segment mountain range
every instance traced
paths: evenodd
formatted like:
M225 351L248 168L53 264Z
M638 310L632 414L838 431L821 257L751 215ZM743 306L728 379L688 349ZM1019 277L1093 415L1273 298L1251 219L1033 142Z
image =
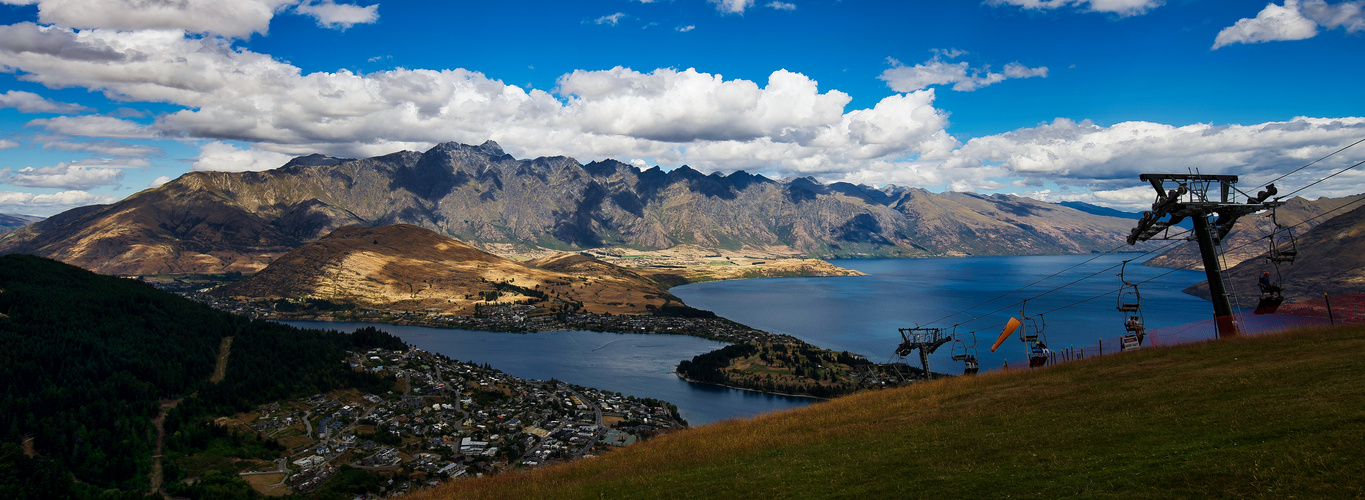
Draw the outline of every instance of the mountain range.
M18 214L0 214L0 233L8 232L44 219L42 217Z
M191 172L160 187L142 191L114 204L80 207L1 236L0 253L35 253L107 274L151 274L257 272L286 252L346 225L374 226L403 223L424 227L482 248L570 250L614 246L656 250L686 243L715 248L766 248L818 257L1056 254L1102 251L1118 245L1132 222L1016 196L945 192L890 186L881 188L845 183L822 184L808 177L779 181L744 172L704 174L688 167L642 169L610 159L584 164L563 156L516 160L491 141L475 146L444 142L423 153L406 151L365 159L344 159L315 155L296 158L280 168L262 172Z

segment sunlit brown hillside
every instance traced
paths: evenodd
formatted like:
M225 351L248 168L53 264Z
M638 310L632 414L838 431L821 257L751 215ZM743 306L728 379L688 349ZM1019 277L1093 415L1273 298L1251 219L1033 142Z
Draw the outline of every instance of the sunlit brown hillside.
M1285 204L1275 210L1274 222L1269 211L1243 217L1238 220L1233 229L1222 241L1223 260L1228 268L1244 261L1260 256L1268 250L1268 241L1265 237L1273 232L1276 222L1284 226L1294 226L1294 233L1301 235L1345 211L1339 211L1323 215L1357 201L1365 194L1335 198L1322 198L1312 201L1297 197L1285 200ZM1187 268L1202 271L1203 266L1198 246L1194 241L1178 244L1169 250L1146 261L1145 265L1160 267Z
M569 303L589 312L621 314L644 313L649 306L682 305L664 287L629 270L574 254L548 257L528 265L504 259L417 226L402 224L369 228L357 226L344 227L315 242L288 253L251 278L221 289L218 295L254 299L318 299L372 308L461 314L472 312L477 305L505 303L537 303L548 311Z
M1264 255L1267 246L1258 246L1261 251L1255 258L1247 259L1225 271L1224 278L1231 286L1237 306L1254 307L1259 299L1258 277L1264 272L1270 272L1273 280L1284 288L1283 294L1289 302L1320 298L1325 294L1332 295L1365 292L1365 207L1357 206L1339 212L1336 216L1322 222L1309 231L1299 233L1296 248L1298 253L1295 261L1282 263L1277 266L1267 261ZM1204 298L1210 297L1207 281L1186 288L1186 292Z

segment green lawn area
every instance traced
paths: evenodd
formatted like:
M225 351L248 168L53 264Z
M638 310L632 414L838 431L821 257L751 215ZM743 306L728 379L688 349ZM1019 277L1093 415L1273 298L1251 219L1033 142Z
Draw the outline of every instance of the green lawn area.
M1365 491L1365 361L1365 327L1348 327L1148 349L1029 371L998 372L853 395L792 411L714 424L668 435L599 457L522 474L507 474L453 483L416 498L716 498L720 497L875 498L902 496L929 498L1094 496L1099 497L1360 497Z

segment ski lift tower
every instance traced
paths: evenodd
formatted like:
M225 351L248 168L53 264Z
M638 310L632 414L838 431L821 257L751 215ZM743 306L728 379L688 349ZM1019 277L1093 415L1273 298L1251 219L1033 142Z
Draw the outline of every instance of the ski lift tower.
M1169 229L1188 217L1192 219L1194 230L1194 240L1198 243L1212 297L1216 322L1217 334L1220 338L1238 335L1227 287L1222 275L1217 246L1232 228L1236 220L1242 216L1280 205L1278 201L1265 201L1278 192L1272 183L1253 197L1249 196L1245 203L1239 203L1233 198L1238 177L1234 175L1173 174L1141 174L1139 179L1147 181L1156 189L1157 197L1150 211L1146 211L1126 240L1131 245L1151 239L1190 239L1171 235ZM1210 199L1210 190L1216 186L1217 190Z
M913 350L919 350L922 367L926 379L933 378L929 368L928 355L932 353L939 347L944 344L952 341L953 336L945 334L944 328L927 328L918 327L914 328L900 328L899 331L903 339L902 343L896 348L896 354L902 357L909 355Z

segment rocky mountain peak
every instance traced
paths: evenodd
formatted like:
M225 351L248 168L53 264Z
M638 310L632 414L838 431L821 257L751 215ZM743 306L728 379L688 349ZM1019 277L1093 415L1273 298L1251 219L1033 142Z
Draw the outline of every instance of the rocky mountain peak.
M488 140L477 146L470 145L452 141L440 143L436 145L423 154L426 156L447 156L451 157L471 154L481 156L485 156L491 159L501 159L504 157L511 159L510 155L506 154L498 143L492 140Z
M347 161L351 161L354 159L346 158L341 158L328 156L317 153L314 153L309 155L296 157L285 164L282 168L286 168L294 166L332 166Z
M506 154L497 142L490 139L479 145L477 149L492 157L500 157Z

